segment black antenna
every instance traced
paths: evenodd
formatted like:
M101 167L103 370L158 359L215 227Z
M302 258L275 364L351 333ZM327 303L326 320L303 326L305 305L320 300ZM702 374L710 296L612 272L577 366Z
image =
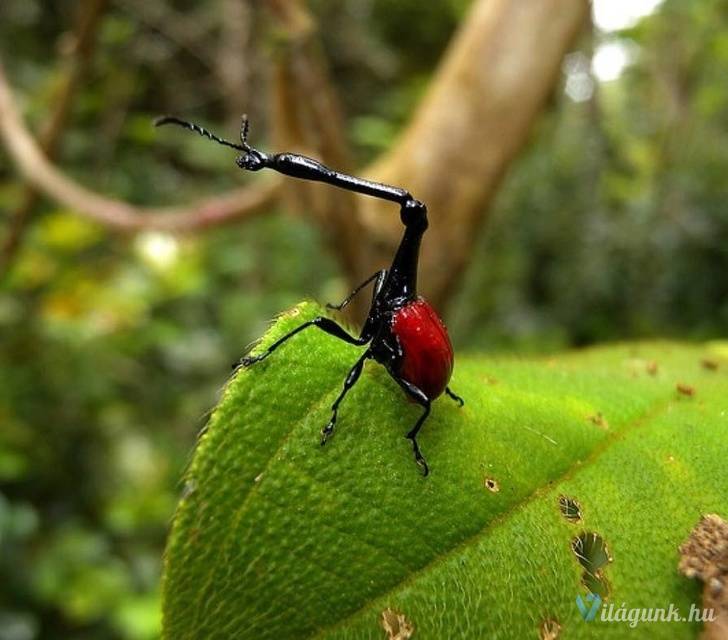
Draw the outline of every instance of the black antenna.
M163 116L154 121L154 126L162 126L168 124L174 124L186 128L210 139L220 144L240 151L249 152L250 148L247 142L248 123L247 116L243 116L243 121L241 125L241 137L242 145L235 144L219 137L206 129L198 125L178 118L173 116Z
M247 139L249 131L249 120L247 114L243 114L241 118L240 137L244 150L248 151L252 151L252 149L248 143Z

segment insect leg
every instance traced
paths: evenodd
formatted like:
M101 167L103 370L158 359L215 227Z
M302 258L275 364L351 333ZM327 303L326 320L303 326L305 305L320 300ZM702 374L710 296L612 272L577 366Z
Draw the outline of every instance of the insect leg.
M416 463L421 467L424 476L429 475L429 468L419 448L416 438L422 426L430 413L431 406L431 402L424 392L416 386L409 382L400 378L394 378L410 397L423 407L424 411L411 430L404 436L412 441L413 451Z
M323 317L317 317L312 320L304 323L279 339L258 355L243 357L240 361L240 365L247 367L260 361L266 358L281 345L298 333L309 327L317 327L325 332L350 344L361 346L367 343L370 339L357 338L350 335L339 325L331 319Z
M360 291L371 282L376 279L376 283L374 287L375 296L379 290L387 272L384 268L381 270L376 272L359 285L339 304L326 304L327 309L341 310L345 308L351 301L359 291Z
M460 407L464 407L464 401L461 397L456 394L448 387L446 387L445 391L448 396L458 403Z
M357 361L350 370L344 382L342 390L332 406L332 416L328 424L321 430L321 445L324 445L333 432L336 423L339 404L341 403L348 392L358 380L362 371L365 360L372 355L368 349Z

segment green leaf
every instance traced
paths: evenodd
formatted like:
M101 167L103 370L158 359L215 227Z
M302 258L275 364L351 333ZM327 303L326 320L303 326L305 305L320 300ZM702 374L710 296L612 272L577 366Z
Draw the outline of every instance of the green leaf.
M548 359L459 357L451 387L467 400L463 410L446 397L438 399L419 439L432 475L421 477L404 434L420 414L380 365L371 362L341 407L336 434L322 449L318 431L329 420L329 408L359 350L313 329L302 332L267 360L237 373L227 386L194 455L168 544L163 587L165 638L385 638L383 611L390 625L400 613L414 628L414 638L535 638L542 624L559 625L564 638L588 638L628 632L626 623L583 620L574 598L602 587L616 607L668 607L672 602L687 615L691 603L700 603L700 585L677 574L678 546L704 511L728 515L728 362L720 361L722 345L692 346L668 343L621 345L586 350ZM700 631L697 623L645 622L630 632L639 637L693 638ZM306 303L279 319L262 340L264 346L322 310Z

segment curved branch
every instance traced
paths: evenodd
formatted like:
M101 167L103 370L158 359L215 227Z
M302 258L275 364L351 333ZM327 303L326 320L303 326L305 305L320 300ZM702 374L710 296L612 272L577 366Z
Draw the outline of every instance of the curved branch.
M129 231L152 229L172 231L188 231L215 226L251 217L265 211L274 200L278 192L279 182L275 180L267 180L259 184L232 190L220 196L214 196L187 207L136 207L128 203L101 195L80 185L57 169L45 156L23 122L14 100L1 63L0 64L0 133L10 156L25 179L46 195L81 215L118 229Z
M107 5L107 0L85 0L78 5L78 16L73 36L72 46L64 48L60 68L61 79L53 99L53 108L49 117L39 136L39 145L48 159L53 160L59 147L66 120L68 119L76 92L88 68L96 43L97 31ZM7 232L2 239L2 245L0 249L0 276L6 274L11 266L32 219L33 209L38 199L38 193L31 185L25 184L19 205L10 212Z

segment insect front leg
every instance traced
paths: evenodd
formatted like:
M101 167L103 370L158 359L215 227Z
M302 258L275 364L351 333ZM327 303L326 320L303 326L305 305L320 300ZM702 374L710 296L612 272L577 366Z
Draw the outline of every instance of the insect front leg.
M340 303L335 305L333 304L326 304L326 308L340 311L348 305L358 292L371 282L376 279L376 282L374 286L374 298L378 293L387 274L387 272L384 268L371 276L359 285Z
M424 411L411 430L404 436L412 441L414 457L416 462L420 467L424 476L429 475L429 468L424 457L421 452L416 438L420 430L430 413L431 407L431 400L426 396L424 392L410 382L400 378L394 378L410 397L423 407Z
M328 424L321 430L321 445L324 445L333 432L336 423L339 404L341 403L348 392L358 380L362 371L364 363L367 358L371 357L371 353L368 349L356 362L349 372L344 382L343 389L331 407L332 411L332 416Z
M312 320L304 323L279 339L258 355L252 356L245 356L240 361L241 366L248 367L266 358L285 342L300 332L309 327L315 327L333 336L350 344L361 346L368 342L369 338L358 338L350 335L339 325L331 319L323 317L317 317Z

